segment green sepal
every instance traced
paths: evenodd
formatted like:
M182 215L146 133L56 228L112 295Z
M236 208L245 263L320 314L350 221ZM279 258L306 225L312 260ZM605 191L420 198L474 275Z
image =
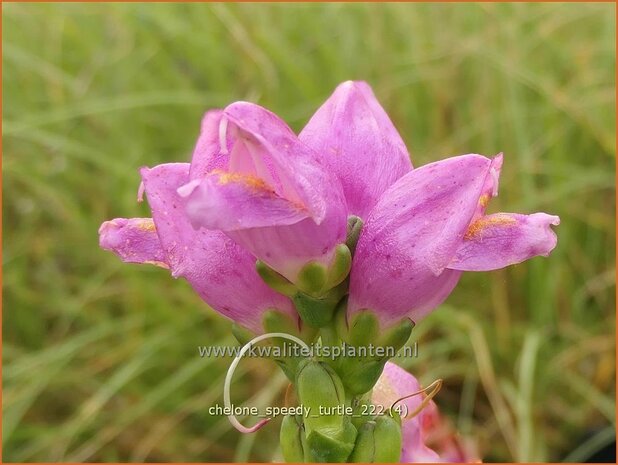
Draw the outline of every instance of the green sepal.
M315 328L319 328L328 325L332 319L334 311L341 298L342 293L339 287L335 287L324 296L320 298L313 297L303 292L297 292L292 299L295 306L303 322Z
M346 308L342 306L337 308L336 325L339 336L348 343L355 346L368 346L372 343L374 346L389 347L393 347L396 352L406 343L410 336L411 332L415 325L413 321L407 318L403 319L398 323L391 326L383 332L380 326L379 322L374 312L369 309L364 309L356 313L349 324L347 323Z
M256 260L256 271L265 283L270 287L277 292L290 297L297 291L296 287L285 277L274 270L261 260Z
M401 420L397 412L389 411L382 415L378 416L375 421L374 437L376 446L375 449L374 462L379 463L391 463L398 462L401 456L402 442Z
M379 323L374 313L367 311L362 311L356 314L355 314L348 328L347 341L350 344L356 346L369 346L369 344L375 344L379 334Z
M280 332L288 334L297 335L299 332L298 323L288 315L276 309L272 309L264 312L262 316L262 324L266 332ZM273 339L276 341L279 339Z
M355 395L361 395L366 393L373 388L383 371L385 365L389 357L378 360L374 360L368 361L363 357L358 358L341 359L338 368L339 372L348 393Z
M361 218L354 215L348 216L347 236L346 243L352 255L354 254L357 243L361 232L363 227L363 222Z
M242 326L237 323L232 323L232 333L237 340L241 345L245 345L254 338L256 337L256 334L246 328Z
M352 254L346 244L340 244L336 246L334 256L328 270L328 274L326 284L326 289L330 289L344 281L348 276L351 268L352 260Z
M305 324L301 321L296 320L280 311L276 309L272 309L264 312L262 319L262 324L266 332L281 332L299 337L299 338L308 343L312 342L316 337L317 333L317 329Z
M376 424L374 421L368 421L361 426L358 432L354 448L349 458L349 462L354 463L374 463L376 444L374 436L374 432Z
M302 418L294 415L285 415L282 421L280 433L280 442L282 454L286 462L293 462L297 463L305 461L306 447L306 442L305 433L302 424Z
M382 334L377 316L370 309L365 309L355 314L348 325L345 306L342 305L336 309L335 326L340 338L350 345L356 347L359 351L365 347L367 355L354 357L343 358L338 361L337 369L349 393L356 395L366 393L374 386L382 372L386 361L395 354L405 343L409 339L414 323L409 319L403 319L398 323L391 326ZM374 353L369 355L372 348Z
M264 328L267 333L275 333L277 332L300 336L300 331L298 327L298 322L289 316L276 309L272 309L264 312L262 319L262 323ZM293 382L296 376L297 367L299 363L303 358L302 356L296 357L289 355L290 356L278 358L274 356L272 358L280 367L289 380ZM272 337L272 345L279 347L283 350L285 344L294 344L294 342L287 339Z
M309 452L309 461L323 463L346 463L354 447L357 432L355 427L348 421L345 424L341 433L335 436L325 434L315 430L310 432L307 436L307 445Z
M316 338L318 334L318 329L305 323L301 319L300 323L301 327L300 332L298 336L304 341L308 343L312 343Z
M322 294L326 287L328 274L327 268L322 264L316 261L310 261L303 266L298 275L296 282L297 288L303 292L310 295L319 296Z
M377 345L384 347L393 347L396 352L407 342L415 325L415 324L411 319L405 318L398 323L392 326L381 335L377 341Z
M347 307L348 297L346 296L340 300L336 307L334 311L334 326L339 337L341 339L345 341L347 338L348 331L347 314Z
M373 419L373 415L366 413L372 411L370 407L364 407L372 405L370 391L367 394L354 396L352 403L353 410L353 414L351 420L353 424L359 431L365 423Z
M320 361L305 359L299 363L295 383L300 404L310 409L310 415L303 421L308 435L313 431L318 431L331 437L335 437L342 433L344 424L344 416L335 414L325 415L320 413L320 407L329 408L334 408L345 405L345 390L339 377L329 365Z

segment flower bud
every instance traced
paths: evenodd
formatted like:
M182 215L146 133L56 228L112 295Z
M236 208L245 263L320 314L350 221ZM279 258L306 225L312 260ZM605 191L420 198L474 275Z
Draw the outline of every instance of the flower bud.
M346 322L345 305L341 305L337 311L336 326L339 337L347 343L357 349L358 356L340 359L337 367L346 388L350 393L357 395L365 393L372 389L380 376L388 359L394 356L399 349L403 346L410 336L414 323L408 319L404 319L390 327L385 332L380 326L378 319L374 313L368 310L357 313L350 322Z
M302 427L302 417L293 415L285 415L283 419L280 432L280 441L282 453L285 461L294 463L304 462L305 460L306 441L304 431Z
M299 364L296 380L297 393L301 404L310 409L310 414L305 420L305 427L308 434L315 430L331 435L339 434L343 429L344 415L332 414L345 405L345 393L343 385L335 371L326 363L312 360L307 360Z
M380 415L374 420L366 422L359 430L355 446L352 453L349 458L349 462L393 463L399 461L401 453L402 441L401 422L397 414L392 417L388 411L385 415Z
M315 430L308 434L307 439L307 444L309 451L309 461L313 462L330 463L340 463L347 462L350 455L354 447L357 431L347 417L344 421L343 431L336 435L331 435Z
M400 458L402 447L402 443L401 420L398 414L389 410L386 414L379 416L376 420L376 424L374 432L375 448L374 462L379 463L389 463L398 462Z
M326 363L313 360L307 360L300 363L297 372L296 384L299 400L302 405L310 409L310 414L304 420L307 442L309 449L309 459L316 462L345 462L353 449L356 436L356 429L351 423L349 418L342 412L346 404L344 387L336 372Z
M374 421L367 422L359 429L356 442L354 448L350 457L349 456L349 461L353 463L370 463L374 462L375 448L376 447L375 442L374 431L376 425Z

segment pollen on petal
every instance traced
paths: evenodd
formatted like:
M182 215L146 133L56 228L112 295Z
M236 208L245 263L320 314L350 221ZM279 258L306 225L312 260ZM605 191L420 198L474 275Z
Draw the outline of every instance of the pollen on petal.
M152 218L117 218L103 223L99 230L99 243L102 248L113 252L120 257L123 261L131 263L144 263L153 264L161 267L168 268L167 262Z
M489 204L490 199L490 195L488 194L484 194L480 196L479 200L479 204L484 208Z
M156 229L154 222L152 218L140 218L139 221L135 221L134 226L135 224L135 227L143 231L149 232L153 232L157 230Z
M475 238L482 234L483 231L490 226L502 226L513 225L517 223L516 219L507 214L494 214L496 215L484 216L470 224L464 236L464 240L470 240Z
M253 175L242 173L235 173L225 172L221 170L215 170L211 173L219 175L218 180L219 184L239 183L258 191L262 191L275 192L263 179Z

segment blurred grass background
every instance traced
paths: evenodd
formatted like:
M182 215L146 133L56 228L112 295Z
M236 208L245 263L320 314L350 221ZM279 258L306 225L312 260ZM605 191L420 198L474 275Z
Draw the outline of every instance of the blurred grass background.
M97 247L97 228L104 219L148 215L148 206L135 203L139 166L189 159L203 110L241 99L255 101L277 112L298 130L341 80L364 79L371 84L409 146L415 166L461 153L506 154L499 198L493 201L489 211L547 212L560 215L559 244L552 255L492 273L468 273L444 306L414 329L420 357L399 362L427 384L439 376L446 382L436 401L463 434L477 438L485 461L583 461L615 439L615 6L611 4L482 4L3 4L3 269L3 448L5 461L269 461L277 458L278 420L254 435L243 436L231 428L226 418L209 416L208 407L222 400L223 377L230 359L199 359L197 345L233 343L228 322L206 308L184 281L172 281L165 270L127 265ZM281 404L286 383L268 361L246 360L236 377L234 401L255 405Z

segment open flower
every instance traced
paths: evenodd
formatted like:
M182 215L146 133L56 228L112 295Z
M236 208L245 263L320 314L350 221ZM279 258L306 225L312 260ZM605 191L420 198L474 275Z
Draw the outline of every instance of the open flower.
M297 317L290 300L267 287L255 270L255 258L223 233L216 231L196 230L192 227L183 207L181 198L175 191L189 180L189 163L174 163L160 165L153 168L142 168L141 173L145 190L152 212L152 218L119 218L103 223L99 231L101 247L114 252L125 262L154 264L169 269L174 277L184 277L201 297L216 311L257 333L263 332L262 316L265 311L275 309L290 315L296 321Z
M361 234L352 265L348 313L353 314L366 308L376 313L382 324L387 325L406 317L417 321L441 303L450 293L456 284L462 271L488 271L518 263L538 255L547 256L556 245L557 239L550 226L559 224L559 217L540 213L525 215L510 213L485 214L485 209L491 197L497 195L498 179L502 162L502 154L492 159L473 154L449 158L414 169L394 183L382 196L371 212Z
M300 314L310 315L316 326L327 324L341 293L341 284L351 266L347 318L366 309L375 314L383 327L408 318L418 321L443 301L453 289L463 271L487 271L511 265L541 254L545 256L556 246L556 236L550 227L559 223L558 217L542 213L527 215L511 213L484 214L488 201L497 194L502 155L491 159L476 154L454 157L413 169L403 141L366 83L349 81L340 85L310 120L298 137L280 118L260 106L238 101L221 110L206 112L190 167L183 165L184 174L166 183L177 191L166 195L186 213L173 213L183 220L165 226L172 236L183 236L182 262L171 267L180 267L194 286L203 281L202 260L212 264L214 253L206 257L198 246L203 241L218 241L232 251L232 239L243 270L257 259L270 267L265 278L273 287L293 297ZM140 242L140 250L122 250L122 244L111 247L127 259L169 264L180 253L176 242L162 233L155 207L153 215L162 247L132 221L110 223L102 230L108 239L127 236L132 244ZM365 222L350 266L350 251L344 244L349 216L358 216ZM252 274L247 286L262 292L265 286ZM154 198L152 187L148 171L143 171L147 194ZM310 298L299 298L294 289L307 293ZM323 318L319 315L323 306L331 313ZM161 180L173 176L162 169ZM198 230L189 232L189 222Z
M441 417L433 400L426 399L425 394L418 392L422 389L415 377L394 363L387 362L383 372L372 392L372 403L389 410L395 402L400 406L402 414L402 448L400 462L405 463L423 462L427 463L444 462L478 462L479 460L470 444L465 443L452 429L446 420ZM419 393L404 400L396 402L400 399L415 393Z
M485 207L497 191L502 155L490 159L476 154L455 157L413 169L403 141L366 83L349 81L340 85L314 115L298 137L274 114L256 105L241 101L207 115L192 163L190 182L179 191L187 200L188 215L196 226L222 231L292 282L297 282L299 270L310 261L331 266L335 247L345 239L345 222L349 215L360 216L365 222L353 260L350 281L349 315L368 309L376 313L381 323L387 326L404 318L419 320L443 301L453 289L463 271L482 271L500 268L539 255L546 255L556 246L556 237L549 226L558 224L558 217L539 213L528 216L508 213L485 215Z
M539 255L547 256L558 242L551 226L559 224L559 217L541 213L527 215L512 213L485 214L490 198L497 195L502 155L490 158L475 154L454 157L413 169L405 145L368 85L361 82L345 82L329 97L298 136L278 117L258 105L241 101L205 114L191 163L171 163L141 170L143 187L152 210L152 218L114 219L100 227L100 245L128 262L147 263L169 268L174 277L184 277L215 310L256 333L270 332L251 341L245 347L264 338L288 336L279 329L300 330L299 316L310 329L305 336L314 337L316 328L322 328L322 342L344 342L361 347L372 344L398 349L410 335L413 324L439 305L452 291L463 271L492 271ZM470 461L476 457L454 434L429 397L424 397L415 378L383 357L352 357L330 366L327 361L300 361L293 357L281 363L287 376L296 383L300 403L343 405L340 400L371 392L372 402L388 409L397 401L406 406L402 428L396 415L376 419L356 425L337 412L332 418L306 419L289 417L282 430L287 456L298 462L310 456L317 460L376 457L378 443L385 462L401 458L403 462ZM315 381L317 372L333 383L334 391ZM281 313L299 325L281 325Z
M340 182L323 167L323 159L307 145L301 142L289 127L278 117L260 106L245 102L235 102L221 111L207 113L192 163L190 181L178 191L186 200L187 212L194 226L224 232L254 255L294 283L302 267L312 260L329 268L335 252L335 247L346 240L347 213Z

